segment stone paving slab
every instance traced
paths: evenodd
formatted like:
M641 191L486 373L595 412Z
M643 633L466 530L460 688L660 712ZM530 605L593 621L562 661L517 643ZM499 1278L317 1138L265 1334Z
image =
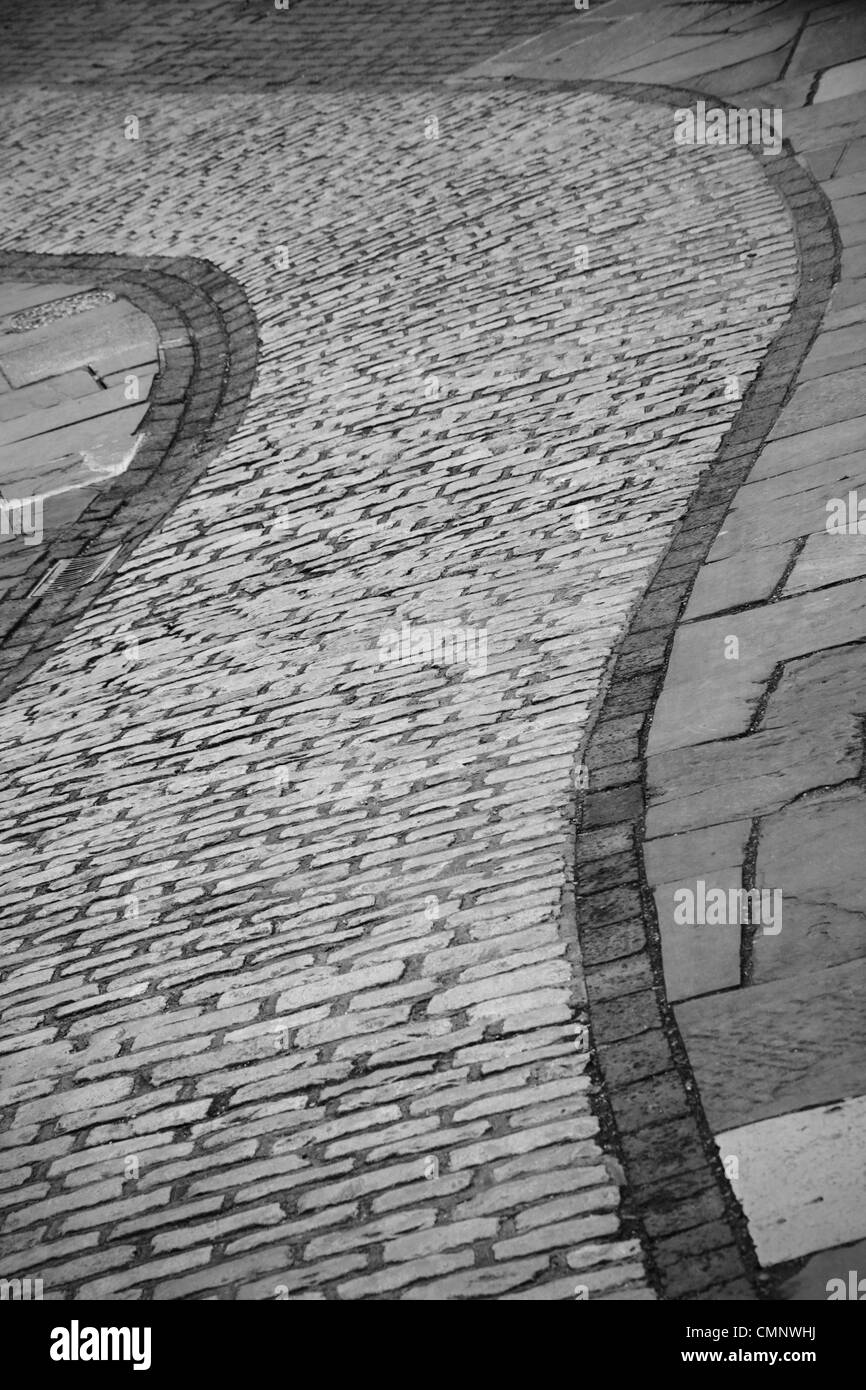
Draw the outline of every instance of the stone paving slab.
M851 62L846 62L833 69L821 77L813 99L816 104L861 92L866 88L866 59L861 58Z
M100 388L96 376L83 369L76 369L52 378L50 382L44 381L14 390L8 389L0 401L0 421L16 420L31 411L44 409L63 404L70 400L80 400L83 396L97 392Z
M676 1018L701 1087L702 1101L714 1133L859 1094L866 1060L866 1023L864 1019L865 961L859 959L802 974L680 1002L675 1007ZM719 1038L726 1039L723 1052L719 1047Z
M851 419L862 419L866 394L866 370L854 368L834 374L830 379L798 386L771 434L771 439L779 439L800 433L806 429L812 430Z
M648 751L650 757L723 738L730 738L751 732L761 736L761 726L751 727L777 665L866 638L866 586L854 580L845 590L845 605L838 604L838 595L817 591L786 598L777 603L745 609L732 618L722 615L685 624L678 633L669 669L670 679L659 701Z
M814 362L805 367L801 374L801 381L807 381L819 376L825 376L834 372L864 365L866 361L866 352L862 349L856 349L848 353L837 356L827 356L816 358Z
M700 880L688 881L680 877L673 881L660 884L654 889L668 997L671 1003L727 989L740 984L740 931L738 923L723 923L700 930L684 920L683 900L676 895L686 892L693 893L698 903L705 896L721 891L727 898L728 890L742 887L741 860L734 864L702 873Z
M796 491L791 491L792 481L788 473L779 473L758 481L748 483L741 488L707 557L709 564L734 557L748 546L757 550L763 546L826 532L828 495L856 489L866 467L866 451L824 461L797 470Z
M852 1295L850 1272L863 1269L866 1252L866 1240L842 1245L833 1250L820 1252L801 1263L800 1267L779 1286L778 1295L780 1299L795 1301L810 1301L853 1297L858 1299L862 1294L858 1273L855 1279L855 1287Z
M842 152L837 165L833 168L833 174L847 175L866 170L866 139L856 138L847 143Z
M755 868L757 882L762 885L786 884L785 911L790 928L774 940L757 933L752 944L751 978L758 983L785 975L807 973L817 961L829 966L866 955L866 940L863 933L863 881L862 860L857 843L846 834L848 825L863 814L863 793L857 785L816 792L776 813L764 823Z
M612 32L594 32L587 38L583 28L584 15L573 15L568 25L556 29L556 42L552 44L542 37L529 44L505 52L469 71L468 75L498 75L506 71L518 71L525 77L586 78L597 76L600 62L607 61L608 66L615 66L618 60L644 48L665 36L665 16L638 14L615 26ZM674 29L674 21L668 17L669 28Z
M817 1251L825 1251L838 1276L841 1262L846 1282L850 1265L842 1262L847 1251L837 1249L829 1256L828 1247L843 1247L866 1230L866 1217L861 1199L863 1180L862 1152L866 1128L866 1101L862 1096L839 1104L802 1110L718 1135L719 1151L738 1160L739 1177L735 1184L750 1220L759 1257L765 1265L781 1265ZM827 1298L826 1280L822 1291L814 1290L812 1297Z
M148 410L146 402L126 404L121 390L110 393L114 410L59 427L50 428L51 410L45 412L49 417L49 428L46 433L0 445L0 473L3 488L35 488L40 491L46 474L54 469L62 461L68 461L83 472L89 471L84 460L84 454L93 455L102 443L108 444L110 457L116 458L119 446L128 447L133 433Z
M808 467L817 461L844 459L855 455L861 449L866 427L866 414L827 426L804 430L797 435L765 446L749 477L749 483Z
M706 872L715 871L733 863L742 863L750 830L750 823L745 820L678 834L672 837L648 839L644 847L644 855L648 876L655 882L670 882L680 879L696 859Z
M689 600L689 620L694 621L707 615L744 607L770 599L797 552L791 542L776 545L763 545L756 552L754 564L744 571L738 556L717 560L701 570ZM825 511L816 524L823 525L827 517Z
M820 12L811 18L797 46L797 50L790 66L791 74L795 76L802 72L816 72L847 64L851 58L862 56L866 51L866 16L858 14L855 7L847 6L825 18Z
M866 544L863 537L840 537L822 531L808 537L785 583L783 591L784 595L804 593L810 590L847 582L862 577L866 571ZM856 540L854 546L844 544L852 539Z
M108 414L118 415L131 407L125 385L121 384L95 394L90 392L74 401L68 401L52 406L45 406L18 416L13 420L0 424L0 447L34 438L42 434L62 432L66 426L85 421L91 421Z
M657 61L651 48L646 51L647 62L640 66L629 65L627 75L631 80L652 82L674 86L687 85L690 79L716 73L721 70L753 63L764 54L773 55L764 76L751 80L770 81L780 74L800 27L800 20L794 16L743 35L709 43L668 60ZM750 77L741 78L738 73L739 86L747 85Z

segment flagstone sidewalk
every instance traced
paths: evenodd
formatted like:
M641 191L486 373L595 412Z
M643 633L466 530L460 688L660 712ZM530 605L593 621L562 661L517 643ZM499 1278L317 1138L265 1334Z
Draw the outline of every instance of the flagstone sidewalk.
M653 671L643 698L632 698L629 740L641 747L645 819L617 827L620 846L633 834L645 842L629 871L655 896L645 933L621 929L612 957L622 968L622 1004L637 1004L648 981L637 967L642 948L654 962L671 1044L636 1063L648 1087L679 1072L692 1080L723 1169L716 1174L742 1206L746 1220L740 1242L744 1273L756 1259L758 1286L779 1298L826 1299L833 1277L846 1283L866 1251L866 883L862 854L866 708L862 694L866 536L859 496L866 482L866 24L856 4L654 5L618 0L599 12L611 27L585 35L578 16L473 70L492 77L606 78L688 89L678 103L701 119L719 105L763 111L819 182L833 216L805 189L796 197L802 289L793 337L776 342L760 377L780 384L782 409L765 436L761 389L744 414L758 415L752 429L735 429L690 511L697 528L681 532L630 626L630 640L652 653L639 678L614 681L610 697L621 708L631 689ZM602 873L592 854L592 887L603 895L624 882L622 858ZM731 1264L730 1228L707 1222L703 1245ZM785 388L791 352L803 357L792 393ZM694 1223L679 1260L696 1258ZM623 763L620 797L636 774ZM649 1186L646 1201L662 1203L664 1191ZM660 1128L659 1168L668 1140ZM686 1113L671 1100L666 1114Z

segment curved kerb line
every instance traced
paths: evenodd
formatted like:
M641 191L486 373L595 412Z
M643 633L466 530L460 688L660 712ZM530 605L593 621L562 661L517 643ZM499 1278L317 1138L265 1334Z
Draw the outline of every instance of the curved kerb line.
M135 437L143 439L128 469L101 488L78 518L37 548L26 571L4 597L0 619L0 703L30 677L89 607L108 589L118 566L131 555L141 540L160 526L192 488L241 420L252 389L258 358L257 322L242 285L212 263L201 258L137 257L110 254L58 254L0 251L0 277L20 276L34 283L96 281L149 316L159 338L159 366L147 400L148 408Z
M579 940L589 1002L594 1104L606 1150L618 1160L625 1175L621 1212L624 1235L640 1238L650 1279L660 1299L747 1300L771 1296L770 1277L760 1269L743 1211L728 1182L665 988L657 914L643 859L646 794L646 746L654 708L663 685L676 631L696 578L736 492L746 480L796 382L799 369L819 329L840 266L841 246L829 200L785 140L781 153L769 160L748 147L785 205L793 225L798 257L798 288L789 314L770 344L714 461L704 470L684 514L625 631L608 659L583 748L591 789L577 794L575 876L563 904L563 931ZM471 77L448 85L487 90L502 86L566 92L597 92L676 109L702 100L728 110L738 107L705 91L603 80ZM592 790L596 774L627 762L635 769L628 780ZM617 724L640 719L639 736Z

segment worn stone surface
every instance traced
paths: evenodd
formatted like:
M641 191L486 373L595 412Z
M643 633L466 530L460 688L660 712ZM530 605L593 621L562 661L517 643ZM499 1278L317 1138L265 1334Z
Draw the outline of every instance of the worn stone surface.
M850 834L851 825L864 819L864 795L861 786L850 786L815 793L763 820L756 864L756 882L760 885L784 885L785 928L775 940L758 933L753 944L752 977L756 983L858 958L866 954L864 858L860 839Z
M828 1299L831 1293L840 1294L838 1287L830 1288L830 1280L843 1280L845 1300L851 1297L851 1271L855 1272L856 1301L862 1301L863 1291L860 1287L861 1272L866 1266L866 1239L845 1244L828 1251L822 1251L810 1256L796 1273L791 1275L779 1284L776 1294L780 1300L799 1301L823 1301Z
M744 569L738 556L714 561L701 569L689 600L688 611L690 621L706 616L768 600L781 581L794 552L792 544L788 542L772 546L766 544L756 551L753 564Z
M849 490L866 489L866 454L862 452L818 462L799 471L795 483L789 473L780 473L761 481L750 482L741 488L708 557L710 565L698 575L708 596L712 593L711 587L703 577L719 560L728 559L750 574L753 565L743 566L742 552L748 549L758 571L764 567L764 557L758 552L779 542L781 553L790 556L790 542L825 532L828 516L827 503L832 496L846 497Z
M866 1136L866 1097L859 1095L831 1105L790 1111L771 1119L717 1134L720 1152L738 1159L739 1176L733 1185L746 1211L760 1261L769 1267L866 1236L866 1212L862 1203L864 1140Z
M713 872L728 865L742 863L750 830L750 823L745 820L686 832L679 832L669 837L647 839L642 849L647 875L652 883L666 883L679 879L697 865L703 873Z
M778 603L757 606L738 613L683 625L677 633L665 685L658 703L648 745L651 760L697 745L748 733L757 717L775 667L782 663L802 672L803 662L812 652L830 652L815 663L819 673L832 658L832 650L866 638L866 582L857 578L845 586L845 604L838 603L838 595L821 589L791 596ZM752 734L758 737L772 725L764 718ZM813 716L808 706L797 715L807 725ZM748 759L750 748L743 748L741 756ZM803 676L796 676L796 685L803 686ZM756 762L755 774L764 771Z
M674 881L660 884L654 889L668 999L672 1002L740 985L740 926L738 921L681 921L688 905L680 894L691 893L696 906L701 895L721 891L727 896L729 889L740 889L742 880L741 867L737 866L701 871L700 880L681 877Z
M812 466L819 460L839 460L862 451L866 416L865 412L857 418L822 427L806 428L795 437L773 442L763 449L750 474L750 483Z
M866 1065L866 1030L864 1002L866 987L866 961L856 960L678 1004L674 1010L699 1083L704 1108L715 1132L858 1094ZM724 1051L720 1050L719 1039L724 1038Z
M808 537L784 585L783 591L786 595L801 593L831 585L841 584L863 577L866 572L866 536L847 534L843 536L830 535L823 529Z
M724 92L724 84L714 79L722 70L737 69L728 76L735 88L757 83L775 81L781 74L799 28L799 18L791 15L752 32L706 43L687 52L668 59L654 60L652 50L647 50L648 63L640 67L631 67L629 73L633 80L686 86L692 78L706 79L710 90ZM769 62L759 64L754 62L764 54L768 55Z
M816 429L862 416L866 389L866 369L854 367L818 381L810 381L798 386L770 436L775 440L799 433L805 429Z
M819 10L811 19L800 39L789 69L792 76L805 72L816 72L866 54L866 18L852 7L834 7L825 18Z
M647 780L651 795L647 818L647 837L666 836L734 820L774 813L806 792L858 777L864 757L858 644L849 644L783 664L779 681L772 687L768 679L763 704L756 704L755 728L749 728L748 737L703 740L695 746L655 754L647 759ZM821 635L832 641L834 635L829 621ZM687 697L690 688L684 681L680 694ZM763 655L768 665L774 653ZM781 604L767 611L780 612Z

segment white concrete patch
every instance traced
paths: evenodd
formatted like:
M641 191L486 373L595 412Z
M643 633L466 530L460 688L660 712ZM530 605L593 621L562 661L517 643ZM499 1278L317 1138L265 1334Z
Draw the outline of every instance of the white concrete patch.
M732 1186L744 1209L759 1260L765 1267L858 1239L866 1234L866 1159L866 1095L836 1103L779 1116L717 1134L716 1141L729 1176L733 1169Z

